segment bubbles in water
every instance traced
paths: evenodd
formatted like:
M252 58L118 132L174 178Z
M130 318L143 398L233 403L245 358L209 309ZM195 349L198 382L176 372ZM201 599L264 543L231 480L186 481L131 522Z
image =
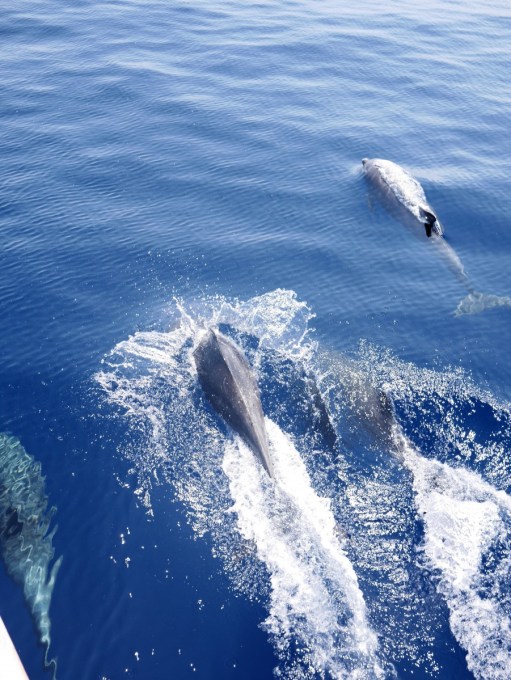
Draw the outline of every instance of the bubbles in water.
M511 297L505 296L498 296L494 294L486 294L475 291L470 293L459 303L455 311L455 316L460 316L468 314L475 314L490 309L502 307L511 307Z

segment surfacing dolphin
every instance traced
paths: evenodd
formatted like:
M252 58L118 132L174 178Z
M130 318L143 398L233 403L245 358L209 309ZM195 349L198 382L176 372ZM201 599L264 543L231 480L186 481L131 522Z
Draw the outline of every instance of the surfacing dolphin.
M243 440L257 456L270 477L274 478L273 467L269 451L268 440L258 386L254 375L245 356L236 344L217 330L211 328L205 331L193 353L199 381L209 402L215 410L225 421Z
M363 158L362 163L366 176L377 189L384 203L391 213L396 215L404 221L423 224L428 237L434 237L433 239L466 289L469 294L458 304L455 315L476 313L490 308L506 306L511 308L511 297L486 294L476 291L466 275L464 267L458 255L445 239L443 229L437 216L427 201L424 190L419 182L403 168L392 161L376 158Z
M419 182L404 169L392 161L376 158L370 159L364 158L362 162L366 175L380 190L388 200L394 201L419 222L424 224L427 236L431 237L432 233L442 237L443 232L440 222L427 200L423 189Z

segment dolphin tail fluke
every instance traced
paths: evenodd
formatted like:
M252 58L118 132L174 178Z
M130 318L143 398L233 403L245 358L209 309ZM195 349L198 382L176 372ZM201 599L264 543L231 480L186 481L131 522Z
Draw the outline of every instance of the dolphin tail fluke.
M461 316L467 314L475 314L490 309L500 307L507 307L511 308L511 297L505 296L499 296L491 294L486 294L475 291L472 291L463 299L459 303L454 313L455 316Z

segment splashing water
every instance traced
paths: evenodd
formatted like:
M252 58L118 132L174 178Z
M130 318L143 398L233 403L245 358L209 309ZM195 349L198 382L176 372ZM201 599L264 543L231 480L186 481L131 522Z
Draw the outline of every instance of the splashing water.
M413 500L423 532L416 559L447 604L451 631L467 654L467 666L477 678L508 678L511 661L511 599L508 586L511 578L511 499L508 493L511 481L511 470L509 462L511 409L508 404L499 402L487 391L476 386L467 374L458 368L441 371L422 368L398 360L387 352L362 342L356 367L365 374L370 390L383 389L392 397L399 423L395 420L393 427L394 454L380 467L378 461L372 482L365 474L361 488L368 487L372 493L356 494L357 501L372 518L371 504L389 497L392 517L396 514L402 501L396 491L409 494L407 482L391 470L400 464L411 473ZM402 523L407 513L400 513Z
M138 440L127 452L138 478L137 495L151 508L150 492L152 484L159 482L170 484L185 508L196 535L212 534L214 555L220 556L235 588L249 597L262 598L269 614L263 624L281 662L276 675L299 678L322 677L376 678L385 676L378 660L378 641L368 622L364 601L351 563L342 548L328 500L316 495L298 451L277 425L267 419L270 444L277 471L278 485L269 481L251 453L238 438L226 437L198 387L191 353L199 329L206 325L229 325L231 332L258 338L258 346L251 356L252 365L258 366L265 351L276 350L302 362L314 353L314 343L309 337L310 310L290 291L278 290L243 303L212 299L192 310L179 303L180 321L168 333L139 333L119 344L104 360L104 369L95 376L111 403L120 406Z
M412 660L432 674L442 674L442 660L437 654L447 620L452 633L467 654L466 663L476 678L506 678L511 661L511 599L508 590L511 574L511 500L508 494L511 481L511 469L509 461L511 409L486 390L479 388L462 369L431 370L398 360L391 353L362 342L357 356L349 360L325 354L322 387L329 394L330 410L344 441L350 445L345 461L338 465L338 477L347 485L345 494L335 485L323 492L332 498L349 499L343 506L344 524L354 537L346 547L358 574L384 655L402 664ZM395 404L391 412L380 396L383 391Z
M366 375L369 382L385 391L391 398L395 406L397 418L406 436L425 457L433 457L441 461L475 470L493 487L511 492L511 460L508 453L511 449L511 404L497 400L488 390L477 386L469 375L458 367L437 370L429 368L420 368L411 363L401 361L390 353L363 341L359 349L358 368Z
M255 459L241 442L227 446L223 464L234 503L232 510L237 516L237 525L242 536L255 543L257 555L269 570L271 581L269 615L264 625L281 653L285 653L293 641L297 642L301 657L306 659L308 668L333 677L368 678L385 676L377 661L377 640L367 621L365 604L352 566L340 544L329 502L315 493L300 455L286 435L273 422L266 420L275 468L277 485L267 484Z
M51 565L54 557L54 550L52 540L57 527L49 531L56 508L47 509L48 500L45 491L40 464L31 457L16 438L6 434L0 434L0 547L9 575L22 586L25 599L28 605L39 633L41 642L45 645L47 656L51 640L49 610L56 577L62 561L62 556ZM56 672L56 662L46 660L47 664L53 664Z
M490 678L497 680L508 678L511 661L511 598L508 591L511 577L511 498L502 491L497 491L472 471L452 468L444 463L428 460L418 454L402 435L397 434L404 463L411 470L418 511L424 523L425 533L423 549L427 564L433 571L436 585L448 604L451 630L462 647L467 650L467 665L477 678Z
M127 453L138 481L137 494L151 511L151 484L168 483L182 502L196 535L211 534L214 555L219 556L235 590L262 601L268 613L263 625L280 660L276 675L284 677L377 677L393 675L393 663L410 674L417 668L434 677L442 674L445 654L461 654L461 650L440 651L451 631L467 655L467 665L477 678L502 678L510 664L509 619L511 612L509 538L511 515L507 493L511 487L510 440L511 409L480 388L460 369L431 370L398 360L387 351L362 343L357 354L349 359L320 352L308 326L313 312L290 291L279 290L244 302L217 298L195 303L193 308L178 303L172 331L139 333L113 348L96 377L111 404L118 406L131 427ZM232 438L207 405L197 383L191 352L198 330L209 324L223 325L244 349L265 388L267 426L279 484L273 486L242 441ZM313 373L341 444L319 452L296 424L304 416L277 402L293 373L281 368L287 362ZM292 441L281 429L297 434Z

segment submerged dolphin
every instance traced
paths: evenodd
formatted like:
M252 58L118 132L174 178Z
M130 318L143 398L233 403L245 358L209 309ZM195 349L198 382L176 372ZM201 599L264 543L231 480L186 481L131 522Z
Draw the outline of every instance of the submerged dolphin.
M48 509L48 499L45 491L44 478L41 473L41 465L30 456L16 438L4 433L0 433L0 551L8 573L23 589L24 596L37 628L41 642L46 645L46 656L50 645L50 619L49 612L56 576L62 561L62 556L54 562L54 550L52 541L57 526L51 528L55 508ZM56 661L45 661L48 665L53 664L56 671Z
M489 308L506 306L511 308L511 297L486 294L476 291L466 275L464 267L457 253L447 242L444 237L443 229L435 213L428 202L421 184L399 165L391 161L377 158L363 158L362 163L366 176L377 189L391 212L395 213L405 221L412 221L424 225L428 237L434 236L435 242L466 289L469 294L459 303L455 312L455 316L479 312Z
M217 330L208 329L200 340L193 353L199 381L207 398L215 410L252 450L260 460L269 477L274 477L273 467L269 452L268 440L257 382L245 356L236 344Z

